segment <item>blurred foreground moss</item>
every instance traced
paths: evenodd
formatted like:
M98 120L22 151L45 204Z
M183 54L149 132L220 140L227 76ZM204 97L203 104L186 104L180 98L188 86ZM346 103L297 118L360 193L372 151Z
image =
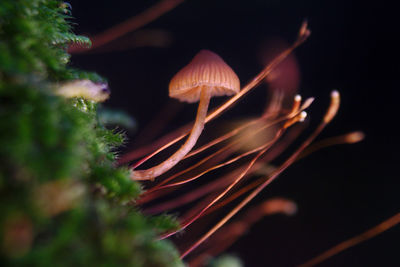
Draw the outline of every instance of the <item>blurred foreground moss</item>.
M89 79L95 82L105 81L96 74L79 71L68 66L69 56L66 50L70 42L90 46L90 41L85 37L74 35L67 20L71 18L69 4L56 0L1 0L0 5L0 214L0 260L2 265L57 266L93 265L106 266L181 266L177 251L169 241L156 241L156 233L178 227L177 222L171 216L145 217L134 207L126 205L141 193L140 185L129 178L129 170L115 167L116 149L124 140L123 134L104 128L97 113L98 104L90 100L79 98L68 99L55 95L58 85L69 80Z

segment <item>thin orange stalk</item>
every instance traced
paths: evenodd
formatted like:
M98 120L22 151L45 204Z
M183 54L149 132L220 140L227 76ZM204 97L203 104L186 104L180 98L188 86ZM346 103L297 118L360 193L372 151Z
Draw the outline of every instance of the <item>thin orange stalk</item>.
M400 213L398 213L393 216L389 218L374 227L359 235L342 242L337 245L305 263L298 266L299 267L309 267L314 266L339 253L354 246L374 237L391 228L400 223Z
M299 157L299 159L303 158L321 149L332 146L342 144L351 144L359 142L363 140L365 136L363 132L357 131L353 132L351 132L343 135L331 137L320 141L313 144L305 150L303 152Z
M128 33L138 29L149 23L153 21L162 15L168 12L183 2L185 0L162 0L149 8L127 20L106 30L103 32L89 38L92 40L92 45L90 49L94 49L102 46ZM68 52L73 54L76 53L82 53L88 51L88 49L77 46L71 46Z
M177 207L191 202L195 200L200 198L205 195L219 190L225 187L234 179L231 178L239 175L243 168L241 167L232 173L230 173L222 177L202 186L174 199L168 200L155 206L145 209L145 212L152 213L156 213L172 209ZM192 216L183 216L185 218Z
M225 206L226 205L239 197L252 189L260 185L265 179L266 178L262 177L241 188L236 192L230 196L212 207L206 212L202 215L204 216L209 214Z

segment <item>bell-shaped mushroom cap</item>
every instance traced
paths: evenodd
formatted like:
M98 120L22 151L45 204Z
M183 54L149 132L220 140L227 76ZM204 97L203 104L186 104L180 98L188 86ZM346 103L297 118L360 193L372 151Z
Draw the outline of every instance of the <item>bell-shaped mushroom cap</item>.
M189 64L179 71L171 80L169 86L169 96L187 102L197 102L200 97L200 92L202 89L211 90L211 96L233 95L240 91L240 83L239 79L235 73L223 60L220 56L208 50L201 50L192 60Z

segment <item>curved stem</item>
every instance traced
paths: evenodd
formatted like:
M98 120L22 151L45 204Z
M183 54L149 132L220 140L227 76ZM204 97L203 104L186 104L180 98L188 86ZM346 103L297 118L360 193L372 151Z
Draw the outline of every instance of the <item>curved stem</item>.
M182 147L166 160L158 165L146 170L137 170L132 172L131 177L134 180L151 180L167 171L177 164L181 160L185 157L188 152L193 148L197 141L204 127L206 117L210 99L211 95L210 88L205 87L201 89L200 100L197 112L196 120L189 136L185 143L181 146Z

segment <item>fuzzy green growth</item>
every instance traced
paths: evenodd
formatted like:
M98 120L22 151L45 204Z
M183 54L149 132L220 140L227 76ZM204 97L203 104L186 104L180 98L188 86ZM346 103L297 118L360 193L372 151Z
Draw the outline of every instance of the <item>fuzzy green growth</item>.
M90 46L90 41L85 37L74 35L67 20L71 18L69 4L54 0L1 0L0 5L0 215L0 262L8 265L58 266L93 265L110 266L182 266L177 252L169 242L154 240L157 233L179 227L175 219L168 216L149 218L144 216L133 207L126 206L141 193L140 185L129 178L130 170L115 167L116 148L124 142L124 135L113 130L106 129L99 120L97 110L98 104L82 98L68 99L53 94L61 82L77 79L89 79L95 82L104 80L98 75L72 69L67 64L70 58L65 48L72 43Z

